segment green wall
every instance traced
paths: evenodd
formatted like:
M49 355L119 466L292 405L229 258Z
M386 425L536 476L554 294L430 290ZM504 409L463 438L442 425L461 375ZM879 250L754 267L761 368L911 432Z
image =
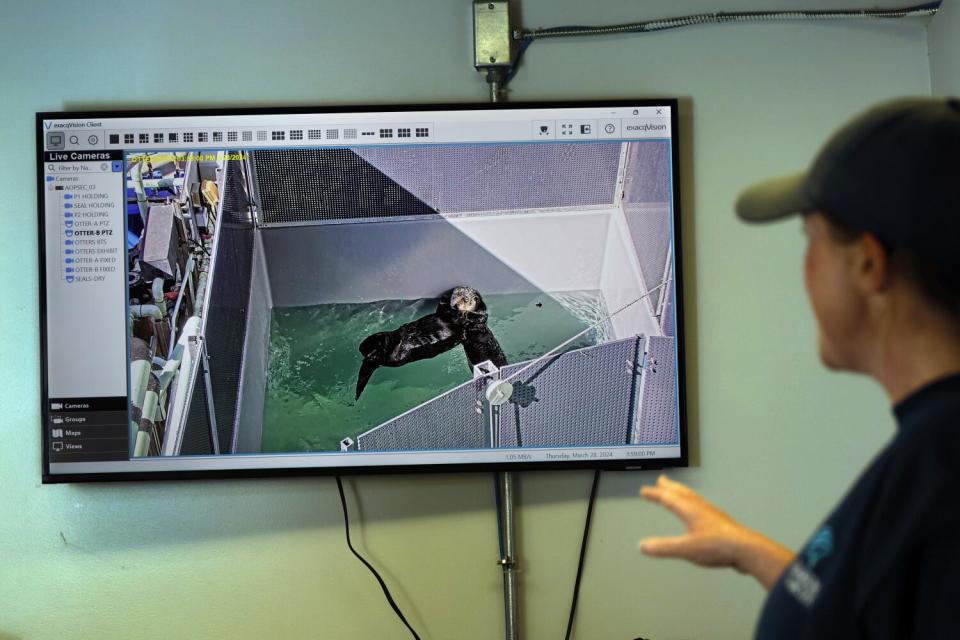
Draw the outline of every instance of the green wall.
M346 550L335 486L329 478L40 486L34 111L57 109L485 100L487 88L471 67L471 20L467 2L446 0L328 2L186 2L0 2L0 303L0 638L405 638L372 578ZM694 466L674 473L745 521L794 546L801 543L892 432L893 423L879 387L863 379L825 372L815 358L813 322L801 286L802 238L798 222L762 229L739 226L730 212L737 191L754 179L803 167L828 132L853 113L881 98L931 92L925 22L846 23L725 25L636 37L537 43L531 47L513 88L513 99L584 98L673 95L687 98L683 125L690 408ZM359 547L382 569L404 610L426 639L492 639L502 636L502 604L490 475L364 477L348 482ZM638 537L680 530L672 518L635 498L639 485L656 479L653 473L604 473L578 615L579 638L732 639L750 635L764 593L746 577L642 558L635 549ZM590 478L589 472L522 473L519 518L523 631L531 639L562 638ZM618 21L701 10L757 8L766 2L668 2L524 0L525 26Z
M949 0L942 7L935 21L931 22L928 34L932 91L934 95L960 95L960 45L960 5L954 0Z

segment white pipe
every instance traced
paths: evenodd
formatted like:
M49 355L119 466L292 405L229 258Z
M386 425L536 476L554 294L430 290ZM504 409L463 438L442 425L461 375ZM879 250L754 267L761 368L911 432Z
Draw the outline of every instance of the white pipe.
M189 351L184 348L190 336L199 335L200 322L198 317L193 316L187 320L171 356L171 360L177 359L169 371L165 366L159 377L161 392L169 388L173 380L177 379L173 398L170 404L166 424L166 434L163 442L161 456L176 455L179 451L182 439L183 426L188 406L188 400L191 394L190 381L195 377L193 371L196 365Z
M158 408L160 399L158 393L148 388L146 395L145 393L143 408L141 414L142 416L141 421L146 420L155 424L157 421ZM145 433L141 430L138 430L138 433ZM139 434L137 444L139 445ZM145 453L139 455L146 455ZM149 445L149 439L147 444Z
M164 300L164 291L163 293L164 279L161 277L156 277L153 282L151 290L154 302L160 309L162 312L165 311L166 307Z
M151 440L149 433L142 431L138 431L136 435L133 457L144 457L149 455L149 451Z
M130 396L131 405L136 408L141 410L141 416L150 374L150 361L146 360L133 360L130 365L130 383L131 387ZM130 424L130 436L135 438L139 429L139 425L138 421L131 419Z
M136 319L149 317L159 321L163 319L164 315L161 309L157 305L149 304L130 304L129 311L131 320Z
M169 345L175 345L177 337L177 323L184 294L188 287L191 287L192 279L191 277L195 264L193 255L190 255L185 266L186 274L180 280L180 289L175 304L172 315L170 338Z
M190 338L199 335L200 323L200 319L196 316L191 316L185 323L177 342L158 377L161 394L168 388L178 369Z
M147 360L133 360L130 365L131 385L131 403L138 408L142 408L143 404L143 397L146 392L146 388L149 375L151 362Z
M161 455L166 456L178 454L181 445L185 418L189 408L190 386L190 381L193 376L194 364L191 356L188 352L183 359L176 375L175 381L170 388L173 390L173 397L168 404L169 408L166 421L165 432Z
M136 194L138 207L145 228L146 227L148 214L148 203L145 191L144 182L142 176L142 163L137 163L132 166L130 171L134 189Z

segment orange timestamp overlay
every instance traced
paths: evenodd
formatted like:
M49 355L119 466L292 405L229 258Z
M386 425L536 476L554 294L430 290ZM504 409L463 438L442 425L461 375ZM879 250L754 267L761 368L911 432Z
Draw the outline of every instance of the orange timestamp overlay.
M248 159L247 154L243 152L233 153L225 153L221 154L213 153L184 152L180 153L166 152L152 152L148 153L132 154L127 157L128 164L133 164L143 162L150 162L154 164L187 160L192 159L199 161L216 161L221 159L227 161L243 161Z

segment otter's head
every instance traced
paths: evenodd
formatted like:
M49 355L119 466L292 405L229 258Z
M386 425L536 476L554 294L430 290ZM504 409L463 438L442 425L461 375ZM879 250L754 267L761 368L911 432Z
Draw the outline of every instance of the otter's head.
M485 303L477 290L470 287L462 286L453 289L442 296L438 313L445 314L452 314L458 322L463 321L470 323L486 323L487 313Z
M450 294L450 306L455 310L461 313L468 313L477 311L482 302L478 291L470 287L455 287Z

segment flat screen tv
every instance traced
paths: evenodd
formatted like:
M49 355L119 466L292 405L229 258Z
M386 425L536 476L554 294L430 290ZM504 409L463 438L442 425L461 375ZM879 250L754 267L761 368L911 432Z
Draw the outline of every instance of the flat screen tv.
M660 99L579 102L42 113L36 115L39 207L43 473L44 482L225 476L570 468L626 469L686 465L686 442L676 100Z

